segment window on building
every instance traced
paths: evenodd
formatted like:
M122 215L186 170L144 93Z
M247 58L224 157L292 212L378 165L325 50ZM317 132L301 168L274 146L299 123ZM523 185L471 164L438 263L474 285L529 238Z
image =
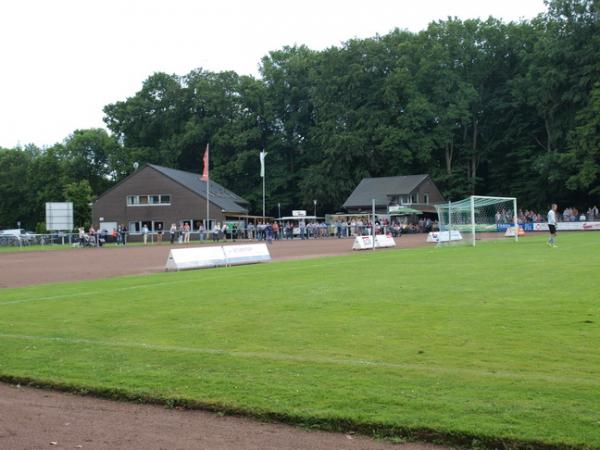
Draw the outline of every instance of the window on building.
M406 205L406 204L410 204L410 201L409 196L405 195L404 194L401 198L401 204Z
M429 204L429 195L428 193L424 193L423 195L424 199L423 198L424 204Z
M162 205L162 206L171 204L171 196L166 194L153 194L149 195L131 195L127 196L127 206L145 206Z
M419 203L419 198L418 193L414 193L412 194L411 195L411 203L415 204Z
M150 229L155 232L164 231L164 222L162 221L153 221L153 228Z
M139 234L141 230L141 225L139 221L130 221L128 224L128 232L131 234Z

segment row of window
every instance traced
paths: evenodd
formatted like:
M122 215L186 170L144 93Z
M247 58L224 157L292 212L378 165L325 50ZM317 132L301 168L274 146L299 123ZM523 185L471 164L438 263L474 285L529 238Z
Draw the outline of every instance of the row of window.
M414 193L410 195L404 195L390 196L391 203L399 204L404 205L419 204L419 193ZM423 204L429 204L429 194L424 192L423 197Z
M163 221L130 221L128 224L128 230L130 234L139 234L142 232L144 225L148 227L149 232L169 232L172 223L166 223ZM182 220L176 223L178 225L187 223L190 227L190 231L198 231L201 225L204 225L205 220L197 219L191 219L187 220ZM213 220L209 220L209 229L211 229L214 222Z
M154 195L133 195L127 196L127 206L141 206L164 205L171 205L171 196L163 194L156 194Z

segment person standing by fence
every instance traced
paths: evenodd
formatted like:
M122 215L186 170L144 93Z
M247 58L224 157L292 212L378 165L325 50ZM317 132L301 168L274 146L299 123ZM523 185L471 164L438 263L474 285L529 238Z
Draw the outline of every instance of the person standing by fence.
M158 223L156 227L157 227L157 244L159 244L159 246L162 242L163 229L162 228L162 223Z
M144 223L142 230L143 237L143 241L144 245L147 245L147 241L149 230L147 225L145 224Z
M174 244L176 236L177 231L177 227L175 223L172 223L169 232L170 230L170 243L173 244Z
M127 227L124 225L122 223L119 227L119 235L121 238L121 245L124 247L127 242Z
M184 239L183 240L184 243L189 243L190 241L190 226L186 221L183 226Z

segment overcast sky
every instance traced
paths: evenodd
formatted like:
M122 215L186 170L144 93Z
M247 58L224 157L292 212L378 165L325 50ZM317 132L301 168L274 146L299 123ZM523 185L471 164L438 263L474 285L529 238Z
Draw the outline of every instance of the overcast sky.
M258 75L258 65L262 56L285 45L304 44L315 50L337 45L353 37L362 38L385 34L396 28L420 31L432 21L454 16L462 19L493 16L507 21L532 18L545 10L543 0L305 0L300 1L272 0L222 0L218 1L178 0L0 0L0 56L2 63L0 71L0 147L10 148L31 143L44 147L62 141L76 129L103 127L102 107L134 95L148 76L158 71L183 75L198 67L212 71L233 70L240 74Z

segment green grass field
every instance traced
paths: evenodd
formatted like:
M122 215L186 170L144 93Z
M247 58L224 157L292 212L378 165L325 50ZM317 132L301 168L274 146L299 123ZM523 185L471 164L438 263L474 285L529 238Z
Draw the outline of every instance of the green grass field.
M520 240L491 242L476 246L357 253L350 256L50 285L0 290L0 378L11 381L28 381L108 396L209 408L325 428L357 430L371 434L433 440L473 446L600 448L600 233L560 233L559 248L547 248L544 235Z

